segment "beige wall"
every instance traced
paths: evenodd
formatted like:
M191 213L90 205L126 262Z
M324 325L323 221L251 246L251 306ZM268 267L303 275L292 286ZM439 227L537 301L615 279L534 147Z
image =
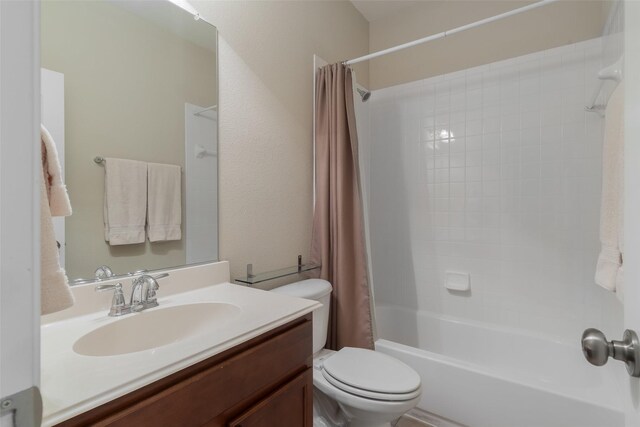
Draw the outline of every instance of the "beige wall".
M219 28L220 91L220 258L230 260L232 277L241 276L249 262L254 264L254 271L259 272L295 265L297 255L301 253L306 260L309 252L312 212L312 131L313 53L330 62L335 62L368 53L368 23L348 1L308 1L302 2L280 1L191 1L206 19ZM359 80L367 84L367 65L357 70Z
M600 1L562 1L458 34L370 61L370 88L377 89L472 67L600 36L605 21L608 8ZM387 48L505 12L532 3L528 1L431 1L419 2L392 15L370 23L370 48L372 52Z
M150 269L185 264L184 241L110 247L104 240L103 223L103 204L104 170L91 160L96 156L117 157L184 165L184 102L207 106L217 103L215 82L216 66L214 53L189 43L160 27L107 3L71 1L48 1L42 3L42 66L65 74L65 146L66 178L74 213L66 222L67 251L66 266L70 278L91 276L99 264L108 264L118 273L144 268Z

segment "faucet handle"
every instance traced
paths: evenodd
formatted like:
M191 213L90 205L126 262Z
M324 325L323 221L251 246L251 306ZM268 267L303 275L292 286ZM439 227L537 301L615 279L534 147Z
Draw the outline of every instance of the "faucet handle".
M114 285L100 285L96 286L95 291L102 292L110 290L114 290L114 293L110 310L108 315L113 317L122 315L130 313L130 307L126 303L124 294L122 288L122 283L118 283Z
M149 271L146 269L140 269L142 270L137 270L130 272L127 273L128 276L137 276L142 275L147 273Z
M102 292L106 291L115 290L117 291L118 289L122 290L122 286L121 282L116 284L108 284L98 285L95 287L95 291L98 292Z

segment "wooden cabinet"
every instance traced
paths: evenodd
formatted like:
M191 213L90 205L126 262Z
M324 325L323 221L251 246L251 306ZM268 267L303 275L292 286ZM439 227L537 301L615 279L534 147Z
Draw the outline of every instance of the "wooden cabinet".
M171 427L205 426L210 427L312 427L312 324L310 314L240 345L80 415L57 425L63 427L89 426L136 427L154 426Z
M312 372L307 370L296 378L279 389L248 410L229 424L229 427L298 427L307 425L312 426L307 421L312 415L312 405L306 403L312 399Z

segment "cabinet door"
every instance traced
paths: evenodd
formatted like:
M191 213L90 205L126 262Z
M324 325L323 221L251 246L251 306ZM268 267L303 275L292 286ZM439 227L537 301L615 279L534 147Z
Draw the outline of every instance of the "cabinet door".
M312 369L309 369L249 409L234 420L229 423L229 427L312 427L313 421L312 384Z

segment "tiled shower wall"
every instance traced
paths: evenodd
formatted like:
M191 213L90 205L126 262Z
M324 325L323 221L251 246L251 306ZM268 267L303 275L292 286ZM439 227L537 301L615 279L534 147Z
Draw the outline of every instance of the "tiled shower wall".
M598 232L603 130L603 118L583 110L597 83L596 73L602 66L602 39L587 41L429 79L375 91L370 99L370 135L364 152L367 158L371 247L376 304L394 305L540 333L576 343L585 327L594 326L617 335L622 323L622 306L613 295L594 285L593 276L599 248ZM471 292L453 292L444 288L445 271L471 273Z

